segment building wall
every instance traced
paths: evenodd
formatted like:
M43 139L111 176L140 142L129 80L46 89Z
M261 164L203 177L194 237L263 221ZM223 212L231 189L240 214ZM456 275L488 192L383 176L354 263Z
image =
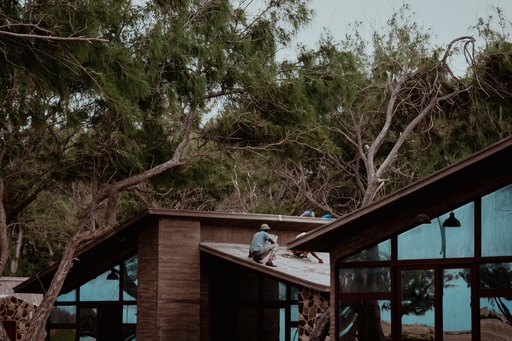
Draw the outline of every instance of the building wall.
M256 228L247 226L217 226L201 225L200 219L181 217L161 217L154 225L141 228L138 247L139 267L137 333L137 340L210 340L212 333L228 334L232 333L223 326L228 318L227 324L236 323L239 334L248 340L252 337L259 338L258 329L254 330L258 316L253 316L254 310L243 310L232 316L216 316L212 312L212 303L227 309L234 302L232 298L233 290L240 290L240 283L237 274L211 272L208 265L202 265L199 248L201 241L250 244L252 237L259 229L259 224ZM265 339L272 340L279 338L279 309L265 311ZM285 244L302 231L291 229L286 231L275 227L270 233L279 236L278 243ZM268 299L276 299L278 287L269 286L264 289L264 296ZM222 284L212 292L212 275L215 283ZM219 297L224 298L223 302L217 302ZM247 290L247 282L241 286ZM217 319L221 319L221 323L216 323Z
M200 225L199 221L183 219L161 219L156 226L146 230L139 236L139 278L137 340L146 340L150 341L159 340L200 340L200 260L198 247L200 240Z
M330 323L329 334L334 336L333 339L336 340L336 335L337 327L336 329L337 321L337 306L336 308L337 302L337 287L336 282L338 278L335 265L336 259L336 255L335 257L331 251L330 256L330 265L331 263L330 272L330 303Z
M299 292L299 333L301 341L308 341L316 325L317 320L320 316L328 311L330 303L328 294L324 294L316 290L304 287L303 286ZM324 341L329 341L330 339L328 335Z
M211 318L210 320L211 312L211 307L210 300L212 299L209 288L211 279L210 278L209 272L202 268L200 281L201 289L201 301L200 308L201 306L200 319L201 320L200 327L200 341L209 341L211 333ZM205 266L202 258L201 260L201 267Z
M6 296L1 298L0 299L0 320L4 322L8 322L8 321L16 323L16 332L15 340L22 340L25 334L28 327L27 323L32 316L36 308L36 306L13 296Z
M238 227L202 226L201 231L201 242L218 242L227 243L250 244L255 233L259 231L259 227L253 228L242 226ZM285 230L276 228L272 228L269 233L278 237L278 244L285 245L296 237L300 233L305 231L291 229Z
M157 309L155 309L158 299L158 288L157 283L158 273L156 270L158 266L158 225L147 227L139 236L138 259L138 280L137 309L138 313L137 320L137 337L141 340L157 340Z

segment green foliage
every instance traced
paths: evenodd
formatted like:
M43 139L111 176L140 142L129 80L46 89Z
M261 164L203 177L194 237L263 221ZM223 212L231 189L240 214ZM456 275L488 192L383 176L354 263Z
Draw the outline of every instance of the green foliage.
M270 2L253 14L227 0L154 2L133 5L131 1L91 1L1 3L2 9L9 17L2 16L0 36L0 76L5 80L0 94L0 175L5 186L4 200L7 216L6 224L20 227L24 232L25 258L35 264L19 263L18 274L27 275L56 259L97 190L172 159L178 145L186 138L193 141L183 153L182 167L157 176L149 184L153 195L168 193L166 204L178 208L216 209L216 202L230 195L232 188L231 160L213 157L204 161L193 162L187 159L198 153L209 154L213 145L203 141L204 116L220 103L231 108L262 94L274 74L267 71L275 66L274 56L280 45L288 43L293 33L308 20L309 13L303 0L284 0ZM120 195L118 218L134 214L151 202L135 189ZM104 222L101 204L87 226L92 229ZM63 197L68 199L67 214L60 214ZM185 119L190 116L194 118L193 124L185 132ZM277 123L272 129L282 130ZM52 231L53 226L64 227Z
M443 167L511 133L512 116L509 103L512 74L511 57L512 47L505 29L505 19L499 15L501 33L483 20L476 26L489 43L476 56L477 67L459 82L438 64L442 51L431 43L429 30L418 25L408 5L402 8L366 42L360 33L362 23L356 23L354 32L339 43L328 35L313 49L299 47L297 60L276 60L276 51L290 44L293 34L310 19L306 0L280 0L249 6L226 0L207 1L193 0L149 2L134 5L129 1L5 2L0 9L18 26L0 18L0 77L4 80L0 94L0 175L6 186L4 201L9 225L22 226L40 262L32 266L39 269L54 258L42 253L58 254L97 187L115 183L170 160L184 138L191 139L178 166L120 195L118 218L129 217L147 206L285 214L297 214L305 207L342 214L359 207L368 175L361 156L381 132L390 98L387 78L409 72L422 71L408 82L399 102L407 97L407 105L397 106L388 132L375 157L375 165L382 164L409 123L429 97L420 89L435 84L443 94L465 85L468 90L436 106L431 115L416 127L386 173L381 194L386 194ZM89 225L102 224L103 212L99 212ZM29 265L19 264L19 274L30 274ZM191 127L185 126L186 117L194 117ZM52 226L66 227L52 231Z
M76 330L74 329L58 329L60 330L53 331L52 338L52 340L57 341L66 341L75 339L77 337L75 336Z

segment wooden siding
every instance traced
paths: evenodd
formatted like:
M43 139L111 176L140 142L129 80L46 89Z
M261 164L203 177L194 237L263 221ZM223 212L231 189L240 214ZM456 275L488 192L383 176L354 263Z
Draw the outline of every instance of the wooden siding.
M155 309L158 295L156 282L157 284L158 273L156 270L158 266L158 224L144 229L139 235L138 268L138 288L137 311L137 337L141 340L157 340L157 309Z
M203 255L201 255L201 276L200 283L201 287L200 306L201 309L200 314L200 321L201 319L200 328L201 332L200 339L202 341L209 341L211 333L211 321L210 317L211 313L211 301L212 297L210 295L210 281L211 281L208 269L208 263L204 259Z
M199 259L200 225L198 221L183 219L160 219L158 226L152 234L147 230L140 234L139 255L139 282L137 334L138 340L200 340L200 263Z
M242 221L240 225L236 226L228 226L208 225L202 224L201 229L201 242L231 243L240 244L250 244L252 240L253 235L258 232L261 224L253 226L255 224L246 224ZM300 222L291 222L275 224L268 222L271 228L269 232L270 234L278 236L278 243L281 245L285 245L295 239L297 235L303 232L308 232L318 227L323 223L327 223L328 220L318 218L308 218L308 224L300 224ZM312 219L316 224L311 224Z

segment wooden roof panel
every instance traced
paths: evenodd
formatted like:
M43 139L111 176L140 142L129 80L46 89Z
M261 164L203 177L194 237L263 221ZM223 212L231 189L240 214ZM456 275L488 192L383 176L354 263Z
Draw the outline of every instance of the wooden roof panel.
M269 267L262 264L255 263L248 255L249 245L228 243L218 243L204 242L199 245L201 251L250 269L292 284L303 286L323 292L330 292L330 273L329 254L325 253L316 253L325 263L319 263L314 257L309 256L307 261L292 256L291 252L287 251L286 247L280 246L277 257L274 263L277 267Z

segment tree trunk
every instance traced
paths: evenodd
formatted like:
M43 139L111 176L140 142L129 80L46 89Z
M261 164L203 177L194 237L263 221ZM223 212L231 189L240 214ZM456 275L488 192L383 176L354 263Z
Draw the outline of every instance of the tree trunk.
M350 305L357 311L357 329L358 333L357 338L360 341L385 341L384 333L382 329L380 309L377 301L360 301L355 304Z
M45 326L52 310L55 302L61 290L67 275L73 265L74 256L78 244L74 237L67 244L58 268L47 291L29 323L26 335L24 336L23 341L45 340L46 336Z
M7 221L5 210L3 203L4 193L4 184L2 179L0 179L0 274L3 274L4 272L7 261L9 249L8 246Z
M7 240L7 218L5 214L4 201L4 182L0 177L0 249L0 274L4 274L5 265L7 262L7 258L9 250L9 244ZM0 323L0 341L9 341L9 338L6 333L3 324Z
M11 264L10 266L11 274L16 274L19 262L20 255L21 253L21 249L23 238L23 229L21 224L18 224L18 236L16 244L15 252L14 256L11 256Z
M8 248L7 225L7 220L5 210L3 203L4 193L4 184L2 179L0 177L0 274L3 274L6 264L8 256ZM0 341L9 341L9 339L4 328L3 329L3 324L0 323Z
M329 331L330 325L330 309L327 309L319 318L318 316L316 323L309 340L312 341L324 341Z

